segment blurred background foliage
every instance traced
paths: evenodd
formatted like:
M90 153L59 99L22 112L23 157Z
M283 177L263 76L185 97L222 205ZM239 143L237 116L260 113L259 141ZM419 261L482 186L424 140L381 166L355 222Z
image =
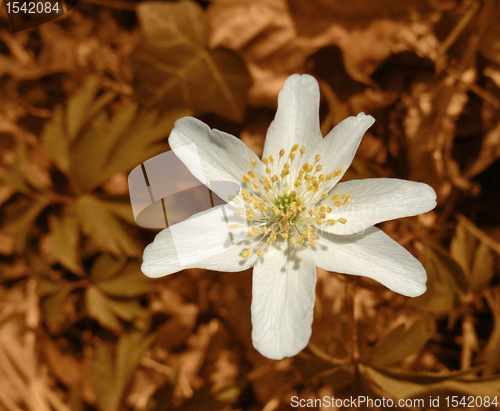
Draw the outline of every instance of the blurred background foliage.
M442 407L447 395L500 397L500 30L500 3L496 0L361 1L357 0L239 0L185 1L81 0L75 9L58 20L12 35L3 5L0 11L0 409L42 411L289 410L292 395L304 399L324 397L423 398L440 395ZM364 138L346 179L386 176L429 183L438 193L438 207L425 215L383 223L381 228L411 251L427 267L429 291L415 299L398 296L372 280L319 271L312 338L308 347L294 358L276 361L266 359L252 348L250 315L251 273L221 273L192 269L155 281L140 273L141 254L156 232L136 226L128 199L127 172L142 162L168 149L167 139L176 119L193 114L213 127L238 136L260 156L267 128L275 114L277 95L287 77L296 72L313 74L321 87L321 127L325 134L345 117L364 111L378 120Z

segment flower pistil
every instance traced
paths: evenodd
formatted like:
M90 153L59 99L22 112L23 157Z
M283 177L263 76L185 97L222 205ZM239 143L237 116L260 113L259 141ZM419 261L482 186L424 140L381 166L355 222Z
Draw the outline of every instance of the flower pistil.
M238 192L238 196L228 198L241 203L236 212L241 216L245 216L249 227L247 238L256 237L257 242L250 248L242 252L242 257L247 258L254 249L258 256L262 255L267 245L278 241L288 241L292 244L314 246L316 237L316 226L326 223L331 224L338 222L344 224L348 221L344 218L330 219L325 220L327 214L332 212L333 208L348 205L351 201L351 194L347 193L343 195L337 194L328 199L328 182L343 173L339 167L327 174L320 173L324 167L320 164L321 158L320 154L315 155L313 165L302 161L307 147L294 144L287 156L285 156L285 149L280 149L277 160L271 155L262 159L265 169L264 173L259 172L257 165L258 160L253 156L250 161L253 170L242 176L242 184L243 189ZM234 224L229 228L237 229L240 225Z

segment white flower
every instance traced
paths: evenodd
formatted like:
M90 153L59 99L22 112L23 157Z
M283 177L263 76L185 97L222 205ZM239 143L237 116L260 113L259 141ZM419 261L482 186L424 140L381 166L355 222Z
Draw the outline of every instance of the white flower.
M426 274L422 265L407 250L373 225L380 222L424 213L436 207L436 193L426 184L386 178L349 181L337 184L351 163L364 133L374 122L373 118L362 113L344 120L323 139L319 125L319 88L315 79L307 75L293 75L286 82L279 96L277 114L267 133L262 161L238 138L210 128L195 118L183 118L177 122L169 140L171 149L201 182L224 181L236 183L240 190L230 204L204 212L162 231L145 250L142 270L149 277L160 277L191 267L223 271L242 271L254 266L251 309L253 345L262 355L276 360L295 355L307 345L311 334L315 296L316 266L331 271L370 277L397 293L413 297L425 292ZM229 193L224 188L211 186L221 198L227 198ZM213 245L224 242L224 252L213 255ZM218 228L222 223L233 232L232 240ZM231 224L239 217L243 224ZM244 240L238 241L242 229ZM224 218L230 219L227 227Z

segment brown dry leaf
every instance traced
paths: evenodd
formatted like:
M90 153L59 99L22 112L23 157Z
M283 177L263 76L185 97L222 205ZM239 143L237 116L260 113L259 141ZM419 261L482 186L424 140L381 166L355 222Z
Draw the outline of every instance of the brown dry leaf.
M118 83L110 81L108 87L116 89L127 94L131 94L131 88L123 83L132 81L133 76L128 56L138 39L139 31L129 31L119 27L109 13L103 12L99 13L94 21L84 18L77 10L73 10L59 20L65 20L66 26L52 22L36 27L29 31L23 31L13 35L5 30L0 30L0 39L8 47L10 55L0 54L0 75L8 75L17 81L26 80L35 80L56 73L73 73L83 68L89 68L95 71L109 72ZM33 36L29 34L34 33L39 39L39 45L33 46ZM40 47L36 54L32 48ZM46 115L42 111L33 111Z
M366 27L352 30L344 37L339 40L338 44L342 51L347 72L356 80L370 85L373 81L369 78L383 61L396 51L400 52L405 50L399 40L399 35L407 26L407 22L400 22L388 19L375 19Z
M0 55L0 73L3 75L7 74L18 80L25 80L36 79L57 72L69 72L75 69L76 65L74 41L69 37L66 32L57 25L53 24L44 24L38 28L42 41L42 49L39 55L35 58L34 53L28 49L28 43L30 39L27 32L22 32L18 33L14 36L5 31L0 31L0 37L8 46L12 56Z
M215 391L216 390L223 388L228 382L233 381L238 377L239 367L236 365L237 363L234 352L227 350L222 350L219 354L217 358L214 362L214 366L215 370L210 377L210 381L213 383Z
M320 49L327 46L336 45L341 49L346 70L353 79L366 84L374 84L369 76L377 69L379 65L393 53L408 50L419 50L422 54L433 55L438 43L430 32L430 25L421 22L425 19L416 18L410 26L407 14L407 6L394 8L404 12L405 20L396 20L385 18L385 7L374 7L367 16L367 20L353 27L349 14L332 12L332 7L336 10L338 6L332 6L326 2L300 2L281 0L264 1L260 0L214 0L208 10L208 15L211 26L210 47L224 46L231 49L243 56L254 81L249 93L249 102L253 105L266 105L272 107L276 106L276 97L287 77L296 72L306 71L306 59ZM342 9L357 10L360 6L359 2L353 5L347 2ZM331 70L337 69L332 65Z
M463 177L457 162L452 157L453 142L456 129L456 122L463 110L468 100L467 87L459 82L452 76L446 76L439 82L434 81L415 83L412 88L412 93L403 95L401 102L405 112L404 125L405 150L408 157L409 167L412 172L410 179L418 181L423 181L436 187L436 182L442 182L441 187L437 187L439 200L443 201L449 195L452 185L465 190L471 190L471 183ZM393 156L397 157L398 153L392 152ZM426 163L426 167L421 166Z
M188 341L189 348L181 353L179 357L176 365L179 371L179 383L184 382L184 387L182 384L176 387L177 395L185 396L189 393L188 388L192 393L203 386L203 379L198 375L206 356L206 352L212 339L216 334L220 327L220 323L217 319L213 319L207 324L203 324L199 326L195 334L190 335Z
M253 152L259 156L263 156L263 150L265 138L265 132L259 131L250 130L246 129L240 134L240 138Z
M76 359L71 353L63 353L52 339L48 335L41 334L41 341L43 349L44 357L47 362L50 366L51 370L58 379L65 385L70 387L75 385L81 381L83 373L81 362Z
M243 57L252 76L254 83L249 92L249 101L253 106L264 105L271 107L276 107L276 97L288 76L296 72L303 72L306 59L320 48L330 44L334 44L346 34L344 29L337 25L330 26L329 30L314 37L302 37L297 34L293 20L290 14L286 0L274 0L270 1L256 0L247 1L243 0L215 0L207 11L211 29L210 47L224 46L237 52Z
M325 30L332 22L342 22L348 27L365 25L373 20L382 16L395 20L400 20L408 18L411 13L422 13L432 11L435 4L431 4L430 0L411 0L403 3L397 0L388 0L376 2L367 2L364 0L338 0L334 1L326 0L310 0L306 2L299 0L288 0L288 3L294 17L298 30L302 34L313 35Z
M9 49L10 55L0 54L0 75L2 76L7 74L19 79L30 78L33 74L29 73L32 71L38 72L38 68L34 66L34 58L33 54L25 49L25 46L28 40L28 36L26 32L21 32L14 36L8 30L0 30L0 38L7 47Z
M487 58L496 64L500 64L500 28L498 24L491 24L489 27L484 40L481 44L480 49L481 53ZM500 9L497 7L495 11L495 14L491 16L491 22L497 22L500 18Z
M33 330L38 326L39 315L38 300L35 290L34 280L29 280L26 287L12 289L2 307L2 313L7 306L14 303L19 307L19 314L5 318L0 318L0 383L2 387L2 395L0 395L0 406L4 405L9 410L49 411L53 409L57 411L69 411L68 407L64 404L51 386L47 375L43 373L37 358L36 345L36 335Z
M326 0L313 0L305 2L298 0L288 0L292 16L299 36L314 38L324 36L336 26L340 28L343 32L340 37L326 36L331 44L336 44L341 48L344 58L344 63L349 74L355 79L362 82L370 83L369 77L383 60L393 53L408 50L417 50L430 57L438 44L434 34L432 25L439 17L440 13L432 9L428 1L413 0L409 3L402 3L395 0L387 0L383 2L366 2L362 0L343 0L334 2Z
M13 237L0 232L0 255L2 255L6 256L10 255L14 252L15 248L15 244L14 239Z
M308 49L305 53L295 45L296 35L291 18L288 12L285 0L274 0L268 1L254 0L250 1L240 0L217 0L211 3L207 14L211 28L209 48L225 47L237 52L244 57L254 82L249 91L249 100L251 104L256 105L266 104L275 107L275 98L287 77L295 71L299 71L305 59L312 51Z
M162 288L159 293L160 299L155 301L152 307L155 311L166 313L172 316L158 331L158 341L162 347L170 348L182 343L191 335L194 329L199 312L199 308L196 304L186 303L180 295L173 288Z

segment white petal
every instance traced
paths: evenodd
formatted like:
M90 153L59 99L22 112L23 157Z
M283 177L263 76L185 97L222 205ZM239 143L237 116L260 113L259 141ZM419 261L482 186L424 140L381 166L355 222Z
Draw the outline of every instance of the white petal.
M274 245L268 247L254 268L253 277L253 286L251 310L252 314L252 337L255 348L263 355L272 359L279 359L296 355L307 345L311 334L311 326L313 319L313 310L315 298L316 271L313 257L307 247L289 247L283 250Z
M423 294L426 290L426 273L421 263L402 246L376 227L371 227L362 234L356 234L341 236L325 233L319 234L313 250L313 254L317 266L328 271L364 276L372 279L384 285L393 291L406 296L415 297Z
M322 140L322 136L319 123L319 109L320 95L318 83L312 76L294 74L287 79L282 90L279 94L278 101L278 109L274 120L271 124L267 132L264 149L263 156L268 158L270 154L277 159L280 150L284 149L287 156L294 144L305 145L307 150L313 150Z
M320 154L322 158L320 162L323 167L321 173L325 175L333 171L337 168L341 168L341 173L328 182L325 186L325 191L327 191L339 181L351 164L363 136L366 131L376 121L372 116L359 113L356 117L352 116L347 118L335 127L308 156L307 161L312 164L314 160L315 155Z
M327 214L326 220L344 218L348 221L344 224L337 223L333 225L325 224L321 226L322 230L330 233L343 235L360 232L380 222L405 217L418 215L432 210L436 205L436 194L432 188L426 184L397 179L380 178L374 179L355 180L337 184L329 194L329 199L336 194L344 195L350 192L351 196L350 204L338 207L332 207L332 212ZM327 206L327 201L322 203Z
M257 257L251 254L247 259L242 259L242 252L249 247L245 241L235 245L231 240L227 224L222 211L223 207L216 207L197 214L160 232L155 238L154 242L146 247L143 257L142 271L146 275L154 278L164 276L188 268L202 268L220 271L241 271L252 267L256 263Z
M211 186L210 181L228 181L241 185L243 175L252 170L250 159L254 158L257 162L257 166L262 173L263 165L257 156L240 140L233 136L215 129L211 129L201 121L191 117L184 117L176 122L169 139L169 145L175 153L197 179L208 186L222 198L227 201L227 193L224 189L220 190L217 186Z

